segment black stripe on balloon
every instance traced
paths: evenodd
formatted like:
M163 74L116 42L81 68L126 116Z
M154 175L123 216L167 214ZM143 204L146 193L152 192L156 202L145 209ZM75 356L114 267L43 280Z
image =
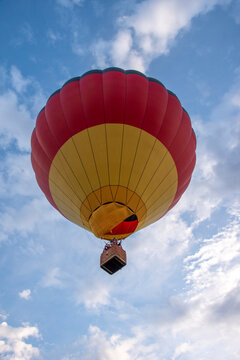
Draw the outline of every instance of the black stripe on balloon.
M117 71L123 73L124 73L126 72L122 69L118 67L111 67L107 68L101 71L104 73L112 71Z
M47 101L48 102L51 97L60 92L60 89L57 89L55 92L50 95Z
M79 81L81 77L79 76L69 79L66 83L65 81L64 85L61 87L63 87L68 84L75 81Z

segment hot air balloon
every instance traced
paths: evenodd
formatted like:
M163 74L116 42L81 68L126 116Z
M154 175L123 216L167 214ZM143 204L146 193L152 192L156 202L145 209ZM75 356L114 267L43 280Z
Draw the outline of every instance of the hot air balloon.
M36 126L32 133L31 144L32 150L31 159L37 182L48 200L65 218L91 232L97 237L108 241L101 256L101 268L112 274L126 264L126 254L121 245L121 241L137 231L155 222L165 215L179 200L189 184L196 160L196 139L189 116L174 93L166 89L162 83L137 71L131 70L125 71L119 68L108 68L104 70L92 70L79 77L72 78L64 84L62 88L53 93L37 117Z

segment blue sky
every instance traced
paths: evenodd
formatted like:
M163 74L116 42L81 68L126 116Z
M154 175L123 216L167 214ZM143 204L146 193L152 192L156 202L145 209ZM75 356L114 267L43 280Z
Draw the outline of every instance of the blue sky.
M240 195L240 0L146 0L138 1L76 0L14 1L0 0L0 249L0 358L6 360L50 359L63 360L176 360L205 359L232 360L240 358ZM111 277L99 268L99 258L103 245L98 239L62 218L49 204L37 186L30 161L30 139L37 115L49 96L69 79L93 68L104 68L110 66L119 66L125 69L136 69L160 80L166 87L175 92L190 115L197 138L197 163L190 186L176 207L163 219L133 236L124 243L128 256L128 266Z

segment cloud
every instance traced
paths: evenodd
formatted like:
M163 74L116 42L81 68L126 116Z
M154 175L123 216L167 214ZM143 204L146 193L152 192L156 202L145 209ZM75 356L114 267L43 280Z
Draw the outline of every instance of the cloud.
M4 232L10 236L17 232L25 236L29 233L33 232L37 228L39 232L45 223L54 221L59 219L59 215L48 203L44 197L40 199L34 198L29 201L14 207L5 207L4 212L1 213L0 223L1 225L1 230L4 234Z
M1 241L5 240L13 236L17 233L23 237L37 229L38 234L42 233L49 222L59 221L60 217L57 211L53 209L39 189L35 179L34 173L31 166L30 155L19 153L9 152L4 155L0 164L0 185L1 206L0 211Z
M79 32L75 29L76 25L72 25L73 27L72 36L73 34L72 46L71 44L73 53L80 56L84 54L86 49L85 48L85 47L81 38L82 37L82 33L79 37Z
M213 320L221 322L223 318L228 319L231 323L236 322L234 323L239 322L240 314L240 278L237 282L236 286L225 295L224 298L217 302L211 310Z
M45 97L38 82L30 78L25 78L16 66L12 66L10 72L5 71L5 86L4 91L0 92L0 146L5 148L15 144L20 151L30 151L30 143L31 135L34 125L33 119L37 114L41 108L45 100Z
M2 197L2 199L8 199L13 198L17 196L36 196L40 195L32 168L29 154L25 154L9 152L5 156L0 163L1 185L0 190L0 194Z
M52 30L53 29L48 29L47 34L48 39L49 39L52 44L56 43L57 41L62 39L62 37L59 33Z
M30 300L31 296L31 291L30 289L26 289L20 292L19 293L19 297L26 300Z
M24 341L30 337L39 338L39 332L37 327L32 327L28 325L24 325L21 327L13 327L9 326L5 321L0 324L0 353L1 359L6 360L29 360L35 358L39 358L40 354L39 349Z
M16 231L24 233L30 231L44 218L43 214L36 211L41 208L41 201L46 210L51 208L43 197L39 200L40 191L37 186L31 164L29 150L30 152L30 141L34 123L32 115L42 98L42 91L35 79L25 78L16 66L12 66L9 72L5 70L5 88L0 95L0 145L2 149L12 151L6 151L2 153L0 168L0 182L1 186L0 191L2 201L0 210L2 218L1 221L1 240L5 239Z
M81 284L78 291L77 290L75 296L76 304L84 304L84 306L88 309L96 310L103 306L109 305L110 303L110 290L111 286L109 286L105 283L98 280L95 280L91 279L93 280L88 280L85 284Z
M19 149L23 151L29 150L30 146L30 140L31 134L33 127L33 122L30 114L28 110L25 105L19 103L17 96L13 91L9 90L0 96L0 142L2 146L6 147L10 145L15 140Z
M240 214L235 214L231 222L217 234L210 239L203 240L201 248L193 255L188 256L185 260L187 267L187 274L186 278L187 284L191 284L191 289L189 293L192 301L200 301L205 304L212 306L213 303L217 303L223 301L228 295L233 293L238 286L240 281L239 273L240 267L238 260L240 256Z
M119 334L114 334L110 335L103 331L99 328L95 326L90 326L88 335L84 337L82 342L84 346L81 359L84 360L96 359L101 360L109 360L113 359L120 360L128 360L132 359L141 360L145 359L148 360L155 360L159 359L154 352L154 345L150 344L144 344L144 340L141 335L141 333L134 334L134 336L130 337L125 336L123 337Z
M157 286L152 287L152 292L148 293L149 302L143 300L143 293L142 295L134 294L138 297L137 312L129 309L128 317L124 319L118 314L123 312L123 308L113 310L110 316L118 316L118 327L113 331L104 331L96 326L89 326L89 332L80 341L81 351L75 346L76 354L83 360L95 359L106 360L113 358L120 360L137 359L156 360L163 358L178 360L204 359L208 360L215 358L222 360L229 358L238 360L240 354L239 337L240 328L239 324L240 308L239 290L240 282L239 272L240 240L240 214L234 211L231 222L211 238L205 239L196 251L186 257L185 262L186 283L178 291L174 296L167 295L167 302L163 294L161 295ZM114 307L114 301L111 297L111 303ZM157 265L153 263L153 267L155 270ZM147 291L146 284L143 291ZM132 302L129 295L128 301ZM156 278L158 276L154 270ZM158 293L158 298L154 297Z
M202 119L196 115L192 116L193 127L197 136L197 161L192 180L189 187L174 210L182 214L185 212L192 216L193 221L192 226L195 230L203 221L211 219L213 213L220 210L224 207L230 211L239 203L240 187L240 161L239 157L240 149L240 75L236 74L235 82L232 86L223 96L221 100L213 109L210 113L207 119Z
M223 228L211 238L203 240L202 244L197 251L185 258L186 272L186 287L180 298L184 299L185 312L180 322L176 319L171 325L171 336L180 341L185 338L189 343L188 352L184 355L184 359L201 358L208 359L217 358L223 360L227 358L236 359L239 357L240 347L236 339L240 331L239 322L239 298L237 294L239 290L240 279L239 274L239 264L240 248L239 244L240 236L240 216L235 213L230 224ZM176 352L180 345L176 344Z
M10 74L11 72L11 78L13 87L16 91L16 92L20 93L26 91L27 86L30 84L30 80L26 78L24 78L19 70L16 66L12 66L11 69Z
M189 28L194 17L212 10L216 5L229 3L229 0L201 0L197 1L185 0L180 2L177 0L146 0L141 2L136 2L134 9L132 14L119 17L116 21L118 25L118 29L112 40L106 41L100 38L92 47L93 54L95 55L98 66L102 67L111 65L118 66L125 68L133 68L142 71L146 71L152 60L158 56L167 54L179 34Z
M41 285L44 287L51 287L60 288L64 287L64 284L62 278L63 275L58 267L55 267L53 268L47 272L41 281Z
M182 354L185 354L191 350L191 345L189 343L185 342L183 343L182 343L178 346L177 347L175 350L172 360L175 360L180 358Z

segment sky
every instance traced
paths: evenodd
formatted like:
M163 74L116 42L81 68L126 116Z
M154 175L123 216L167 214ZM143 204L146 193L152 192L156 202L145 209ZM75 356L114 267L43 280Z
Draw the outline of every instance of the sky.
M0 358L4 360L28 360L32 359L53 360L213 360L239 360L240 354L240 101L240 0L36 0L0 1L0 293ZM95 68L103 69L110 66L138 70L161 81L165 86L176 94L190 115L197 139L197 162L190 185L178 204L161 220L132 236L123 243L128 256L128 265L111 277L99 268L99 258L104 244L91 234L64 219L47 201L37 185L30 161L30 140L37 116L51 94L69 79Z

